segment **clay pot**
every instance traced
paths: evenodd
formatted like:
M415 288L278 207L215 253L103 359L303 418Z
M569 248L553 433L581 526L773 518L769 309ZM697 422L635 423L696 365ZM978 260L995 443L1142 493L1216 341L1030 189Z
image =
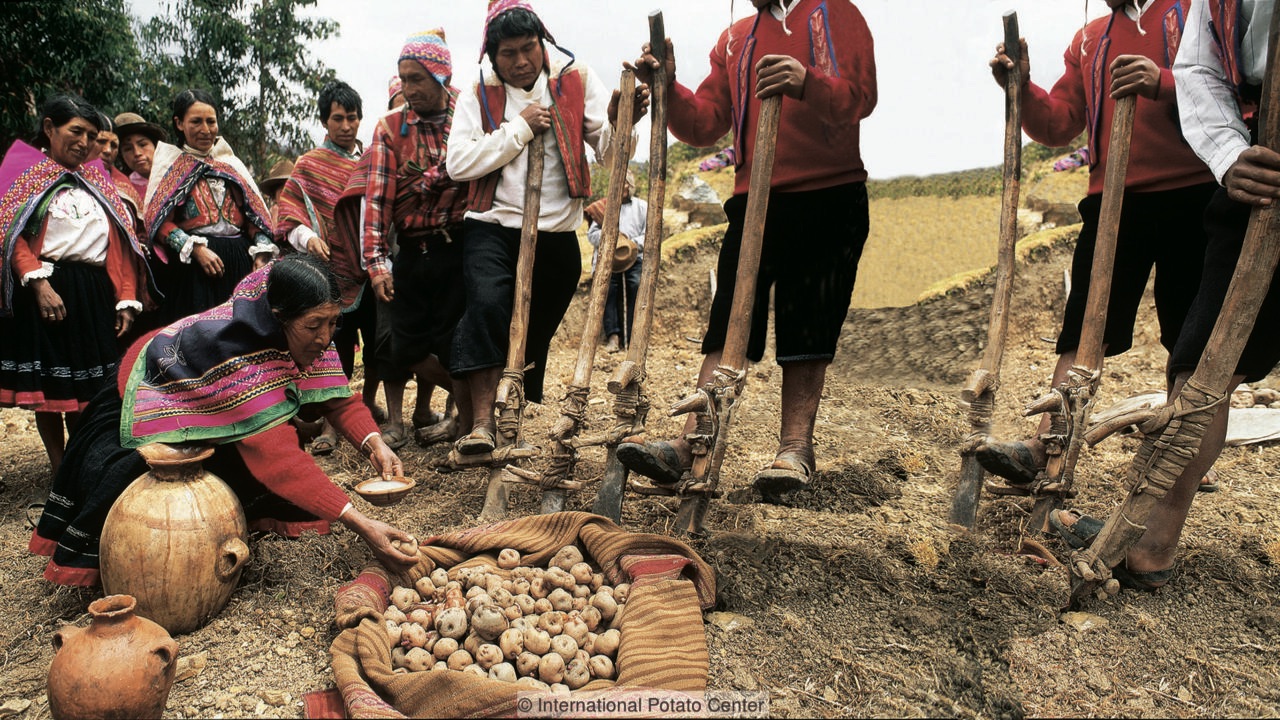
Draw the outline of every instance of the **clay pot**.
M134 613L136 600L128 595L112 595L92 602L88 609L93 618L88 628L69 626L57 631L52 638L55 655L49 671L47 690L52 716L57 719L159 718L163 711L175 676L178 645L161 626Z
M222 609L233 591L249 555L245 517L237 496L221 479L203 470L201 461L213 454L212 447L183 448L154 443L138 449L152 469L133 482L114 503L106 518L100 542L100 571L104 592L129 594L137 598L137 612L176 634L190 632L202 626Z

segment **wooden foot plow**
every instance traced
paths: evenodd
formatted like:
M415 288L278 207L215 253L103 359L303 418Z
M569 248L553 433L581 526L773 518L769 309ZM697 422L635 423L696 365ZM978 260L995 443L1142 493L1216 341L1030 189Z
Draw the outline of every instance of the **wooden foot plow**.
M1025 415L1031 416L1047 412L1051 413L1050 431L1040 436L1048 455L1047 466L1030 490L1037 498L1026 527L1031 532L1047 533L1049 513L1061 506L1062 499L1074 497L1073 486L1077 461L1085 443L1085 433L1098 389L1104 355L1104 337L1124 193L1124 189L1137 95L1130 95L1117 100L1114 109L1106 171L1089 286L1076 360L1063 383L1028 406Z
M549 513L563 511L567 491L580 489L583 483L573 478L578 456L578 434L587 425L585 416L595 355L600 340L602 322L612 273L612 260L619 232L619 218L629 158L634 118L635 80L633 70L622 71L617 121L609 160L610 176L605 215L589 296L588 309L572 380L562 403L561 414L548 435L552 443L546 470L540 473L507 465L505 479L512 482L534 484L542 487L541 513Z
M467 456L451 451L449 461L459 467L490 465L490 475L481 519L492 520L503 517L507 513L508 491L505 481L510 474L507 470L511 461L535 456L538 450L522 442L522 423L525 404L524 381L528 318L532 289L532 275L537 242L544 160L544 133L538 133L527 146L527 176L520 245L518 254L507 359L495 396L495 406L498 412L495 449L491 454Z
M722 465L733 415L744 387L747 367L746 355L770 191L782 97L777 95L762 99L733 298L721 363L707 384L672 407L672 416L696 412L696 429L686 436L694 455L692 471L676 488L681 500L674 530L681 535L704 534L703 521L710 499L717 496Z
M1013 62L1005 80L1005 123L1003 187L996 279L989 321L987 344L980 367L970 377L961 392L961 400L967 404L970 433L962 445L960 476L948 521L972 530L976 525L976 515L985 473L976 458L976 452L990 435L991 419L1000 382L999 376L1007 334L1015 268L1015 253L1021 168L1021 92L1023 80L1020 67L1021 47L1016 12L1010 11L1003 16L1005 53Z
M1127 498L1112 514L1089 548L1072 553L1070 607L1077 607L1092 596L1101 599L1117 593L1121 587L1110 570L1126 558L1129 548L1145 534L1147 519L1198 452L1205 433L1216 412L1226 408L1229 388L1236 366L1257 320L1259 309L1270 288L1280 255L1280 219L1275 206L1253 207L1238 264L1208 343L1194 372L1171 404L1162 408L1140 410L1088 432L1091 445L1120 428L1134 423L1146 436L1126 474ZM1280 151L1280 79L1277 74L1280 50L1280 12L1273 12L1269 38L1269 55L1259 114L1259 143L1271 149Z
M613 425L600 435L580 438L578 446L605 445L607 449L604 473L592 508L593 512L620 522L627 470L616 457L616 447L624 438L644 432L650 401L644 391L647 354L654 314L654 305L662 252L667 150L667 76L665 63L666 39L662 12L654 11L649 15L650 49L660 66L653 71L651 87L651 124L648 205L641 276L636 298L635 323L625 358L606 385L614 397L612 407Z

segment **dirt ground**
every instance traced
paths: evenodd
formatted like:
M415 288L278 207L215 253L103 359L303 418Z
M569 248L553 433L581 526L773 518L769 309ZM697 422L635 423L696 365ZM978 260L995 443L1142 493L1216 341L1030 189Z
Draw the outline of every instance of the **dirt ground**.
M724 468L727 497L708 513L709 536L693 544L718 573L719 603L707 621L711 689L767 689L774 716L917 716L1017 718L1027 716L1280 716L1280 571L1280 486L1276 447L1229 449L1219 463L1222 491L1197 499L1170 585L1153 595L1129 591L1086 609L1096 617L1086 630L1060 613L1069 592L1065 570L1045 568L1014 553L1028 502L984 495L977 534L959 533L945 522L960 460L955 449L967 426L956 399L958 385L976 364L984 340L990 277L911 307L853 311L824 395L817 428L819 467L813 487L781 506L761 503L749 482L775 451L780 370L769 356L752 369ZM332 593L356 574L369 557L358 538L336 526L334 534L290 541L268 536L252 540L252 559L228 607L208 626L177 639L193 675L175 684L166 710L170 717L300 717L302 693L331 686ZM53 632L64 623L86 624L85 606L100 593L55 587L41 579L44 559L28 554L24 504L50 480L30 413L0 411L0 614L0 714L33 719L49 716L45 687ZM1021 273L996 425L1003 436L1031 432L1019 409L1044 387L1053 360L1051 343L1072 234L1067 231L1030 252ZM663 410L689 390L701 357L697 353L717 239L682 248L664 267L655 340L650 359L651 432L660 438L677 428ZM397 507L360 509L422 535L475 525L483 500L484 471L436 474L426 468L444 449L408 446L402 456L420 487ZM1101 404L1161 385L1164 351L1158 346L1149 303L1133 351L1107 364ZM1079 508L1103 514L1122 497L1118 485L1137 442L1121 438L1089 451L1080 463ZM586 304L580 294L553 349L548 398L557 400L570 373ZM623 525L636 531L665 532L674 518L674 501L628 495ZM589 484L569 500L569 509L589 509L603 464L603 449L585 450L578 472ZM339 484L350 485L368 475L353 449L346 447L321 462ZM598 355L591 412L598 421L608 410L604 381L621 357ZM529 437L542 438L558 410L555 402L529 408ZM513 489L513 513L535 512L536 491ZM1050 539L1048 546L1065 558L1065 545Z

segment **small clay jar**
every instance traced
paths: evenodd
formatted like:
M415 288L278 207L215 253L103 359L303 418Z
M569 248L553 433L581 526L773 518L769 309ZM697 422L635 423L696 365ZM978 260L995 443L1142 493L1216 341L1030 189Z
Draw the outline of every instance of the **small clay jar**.
M213 454L212 447L180 447L153 442L138 449L151 468L126 488L109 510L100 539L100 575L104 592L134 595L138 613L154 621L174 635L196 630L219 612L229 600L249 556L246 519L237 496L219 477L204 470L201 462Z
M112 595L94 601L87 608L93 619L87 628L68 626L56 632L52 639L55 655L49 671L47 690L52 716L56 719L158 718L162 715L175 676L178 645L160 625L134 614L136 599L127 595Z

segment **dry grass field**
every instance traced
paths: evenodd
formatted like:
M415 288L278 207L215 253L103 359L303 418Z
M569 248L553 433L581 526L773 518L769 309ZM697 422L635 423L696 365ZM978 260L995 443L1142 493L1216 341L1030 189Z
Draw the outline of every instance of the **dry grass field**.
M968 271L992 265L996 257L1000 201L998 197L965 197L959 198L908 197L876 200L870 204L871 230L863 253L854 294L854 306L865 308L907 305L915 301L923 291L938 281Z

